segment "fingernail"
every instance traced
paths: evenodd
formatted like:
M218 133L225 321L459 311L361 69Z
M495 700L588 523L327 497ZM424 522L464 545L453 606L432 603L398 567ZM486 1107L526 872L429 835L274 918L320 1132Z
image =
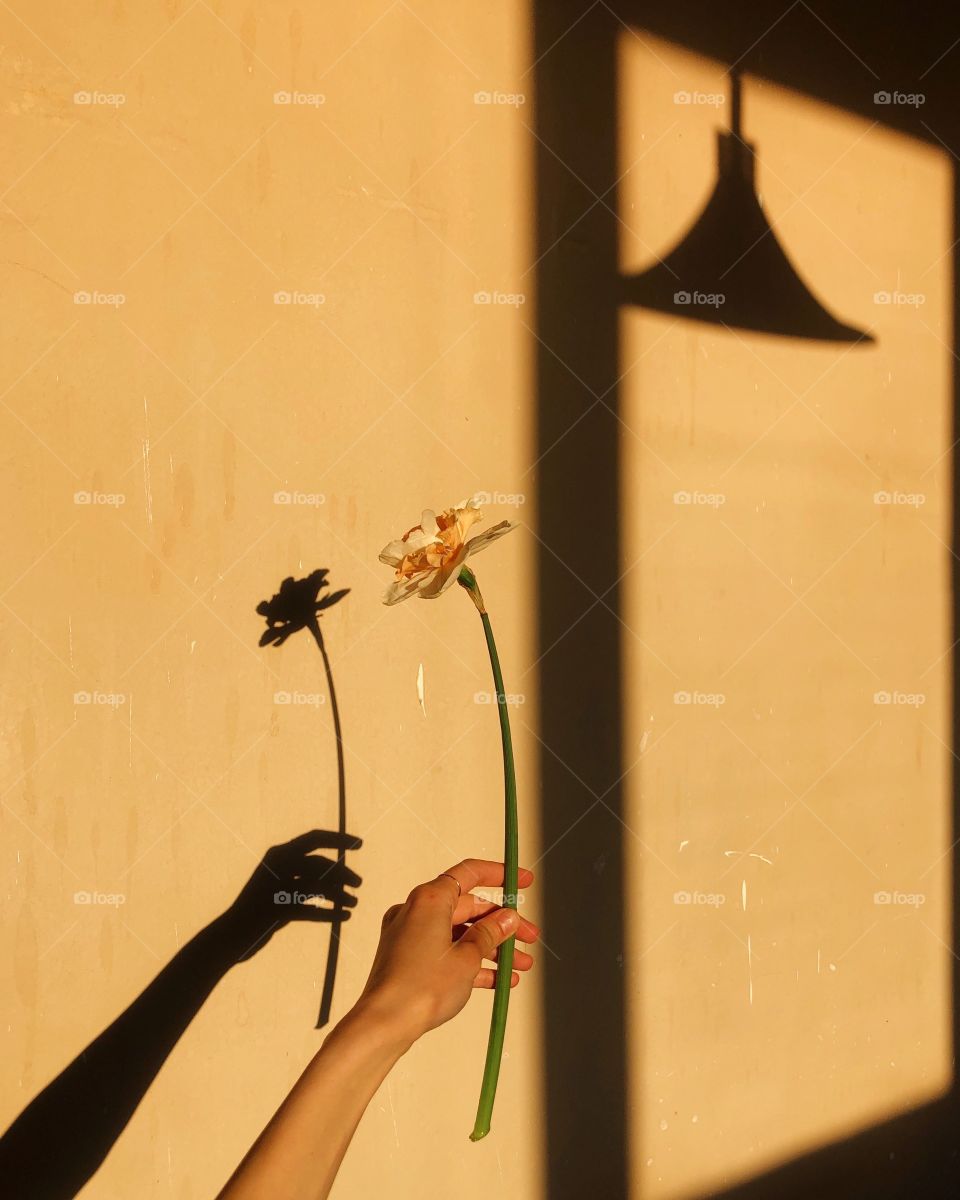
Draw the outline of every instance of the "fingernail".
M515 932L519 925L519 915L515 910L509 909L503 909L497 915L497 922L502 931L508 934Z

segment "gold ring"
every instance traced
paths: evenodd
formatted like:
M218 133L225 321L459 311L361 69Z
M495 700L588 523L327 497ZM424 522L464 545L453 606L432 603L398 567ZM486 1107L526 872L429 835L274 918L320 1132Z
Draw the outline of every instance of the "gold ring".
M462 894L462 886L459 880L451 874L447 872L443 872L437 877L445 877L451 879L456 885L458 889L458 902Z

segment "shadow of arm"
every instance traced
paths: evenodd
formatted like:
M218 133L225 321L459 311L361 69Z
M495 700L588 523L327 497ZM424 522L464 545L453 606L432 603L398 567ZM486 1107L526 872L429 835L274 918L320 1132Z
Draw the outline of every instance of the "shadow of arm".
M245 950L240 924L228 913L216 919L185 945L128 1008L72 1061L19 1115L0 1140L0 1175L11 1195L30 1196L38 1200L73 1197L97 1170L130 1119L168 1055L214 987Z

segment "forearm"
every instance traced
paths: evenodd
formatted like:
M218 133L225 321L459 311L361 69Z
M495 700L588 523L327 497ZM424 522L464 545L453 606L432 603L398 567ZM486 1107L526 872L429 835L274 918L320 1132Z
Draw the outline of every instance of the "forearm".
M386 1076L413 1040L399 1026L395 1018L361 1001L333 1030L221 1193L218 1200L260 1200L267 1195L273 1200L324 1200L328 1195L341 1162L363 1112Z

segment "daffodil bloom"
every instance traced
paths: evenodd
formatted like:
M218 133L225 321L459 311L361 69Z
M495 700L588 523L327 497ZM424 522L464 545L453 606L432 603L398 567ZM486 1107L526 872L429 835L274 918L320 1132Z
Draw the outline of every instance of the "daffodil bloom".
M468 530L483 518L475 497L438 514L424 509L420 524L407 531L402 538L388 544L380 554L380 561L394 568L397 577L384 596L384 604L393 605L414 595L436 599L456 581L467 591L480 615L492 669L500 725L504 766L504 906L516 909L518 900L518 820L515 769L505 689L491 624L475 575L466 563L468 558L517 526L506 520L469 539ZM489 1134L503 1050L509 1002L515 940L512 936L501 945L498 957L489 1035L478 1109L471 1139L477 1141Z
M419 524L407 531L400 539L390 542L380 553L380 561L395 569L396 577L384 596L384 604L392 605L416 595L425 599L436 598L456 582L460 569L468 558L516 527L516 522L504 521L471 538L467 536L472 526L482 520L482 514L475 497L436 514L433 510L424 510Z

